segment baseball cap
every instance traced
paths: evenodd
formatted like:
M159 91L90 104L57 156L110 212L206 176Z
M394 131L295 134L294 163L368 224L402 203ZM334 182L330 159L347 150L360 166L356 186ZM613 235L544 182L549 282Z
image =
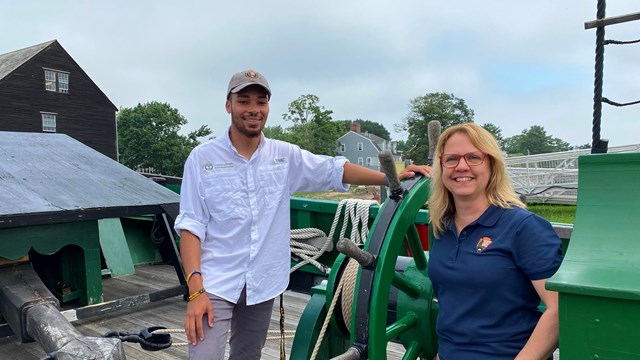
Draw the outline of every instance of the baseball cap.
M263 87L268 93L270 99L271 95L271 91L266 78L256 71L254 70L248 70L240 72L233 75L228 86L227 97L232 93L236 93L251 85L258 85Z

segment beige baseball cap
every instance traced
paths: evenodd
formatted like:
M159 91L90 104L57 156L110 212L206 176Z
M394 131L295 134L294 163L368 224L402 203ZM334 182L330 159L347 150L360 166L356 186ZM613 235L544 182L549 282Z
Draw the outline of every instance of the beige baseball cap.
M255 70L247 70L245 71L239 72L233 75L230 81L228 86L227 97L232 93L236 93L251 85L258 85L263 87L268 93L270 99L271 97L271 91L267 79Z

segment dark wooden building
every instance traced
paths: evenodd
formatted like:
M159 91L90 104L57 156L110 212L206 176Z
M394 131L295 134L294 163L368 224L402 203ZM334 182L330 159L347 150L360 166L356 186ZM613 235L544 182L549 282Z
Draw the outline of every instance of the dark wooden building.
M118 159L116 121L117 108L56 40L48 42L0 55L0 131L39 132L64 133L117 161Z

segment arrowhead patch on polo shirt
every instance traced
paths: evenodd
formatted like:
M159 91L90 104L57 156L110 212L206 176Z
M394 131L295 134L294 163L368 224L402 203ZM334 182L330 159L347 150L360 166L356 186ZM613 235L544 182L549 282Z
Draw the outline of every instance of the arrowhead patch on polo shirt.
M476 246L476 249L477 253L481 253L488 247L492 244L492 242L491 238L487 237L482 237L478 242Z

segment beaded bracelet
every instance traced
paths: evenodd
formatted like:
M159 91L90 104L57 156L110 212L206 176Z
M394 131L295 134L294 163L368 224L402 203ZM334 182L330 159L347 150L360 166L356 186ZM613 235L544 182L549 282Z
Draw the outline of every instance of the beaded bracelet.
M192 294L188 297L188 301L192 301L193 300L206 291L205 288L202 288L196 292Z
M193 270L187 277L186 282L188 283L190 279L193 275L198 274L201 276L202 276L202 275L201 271L197 270Z

